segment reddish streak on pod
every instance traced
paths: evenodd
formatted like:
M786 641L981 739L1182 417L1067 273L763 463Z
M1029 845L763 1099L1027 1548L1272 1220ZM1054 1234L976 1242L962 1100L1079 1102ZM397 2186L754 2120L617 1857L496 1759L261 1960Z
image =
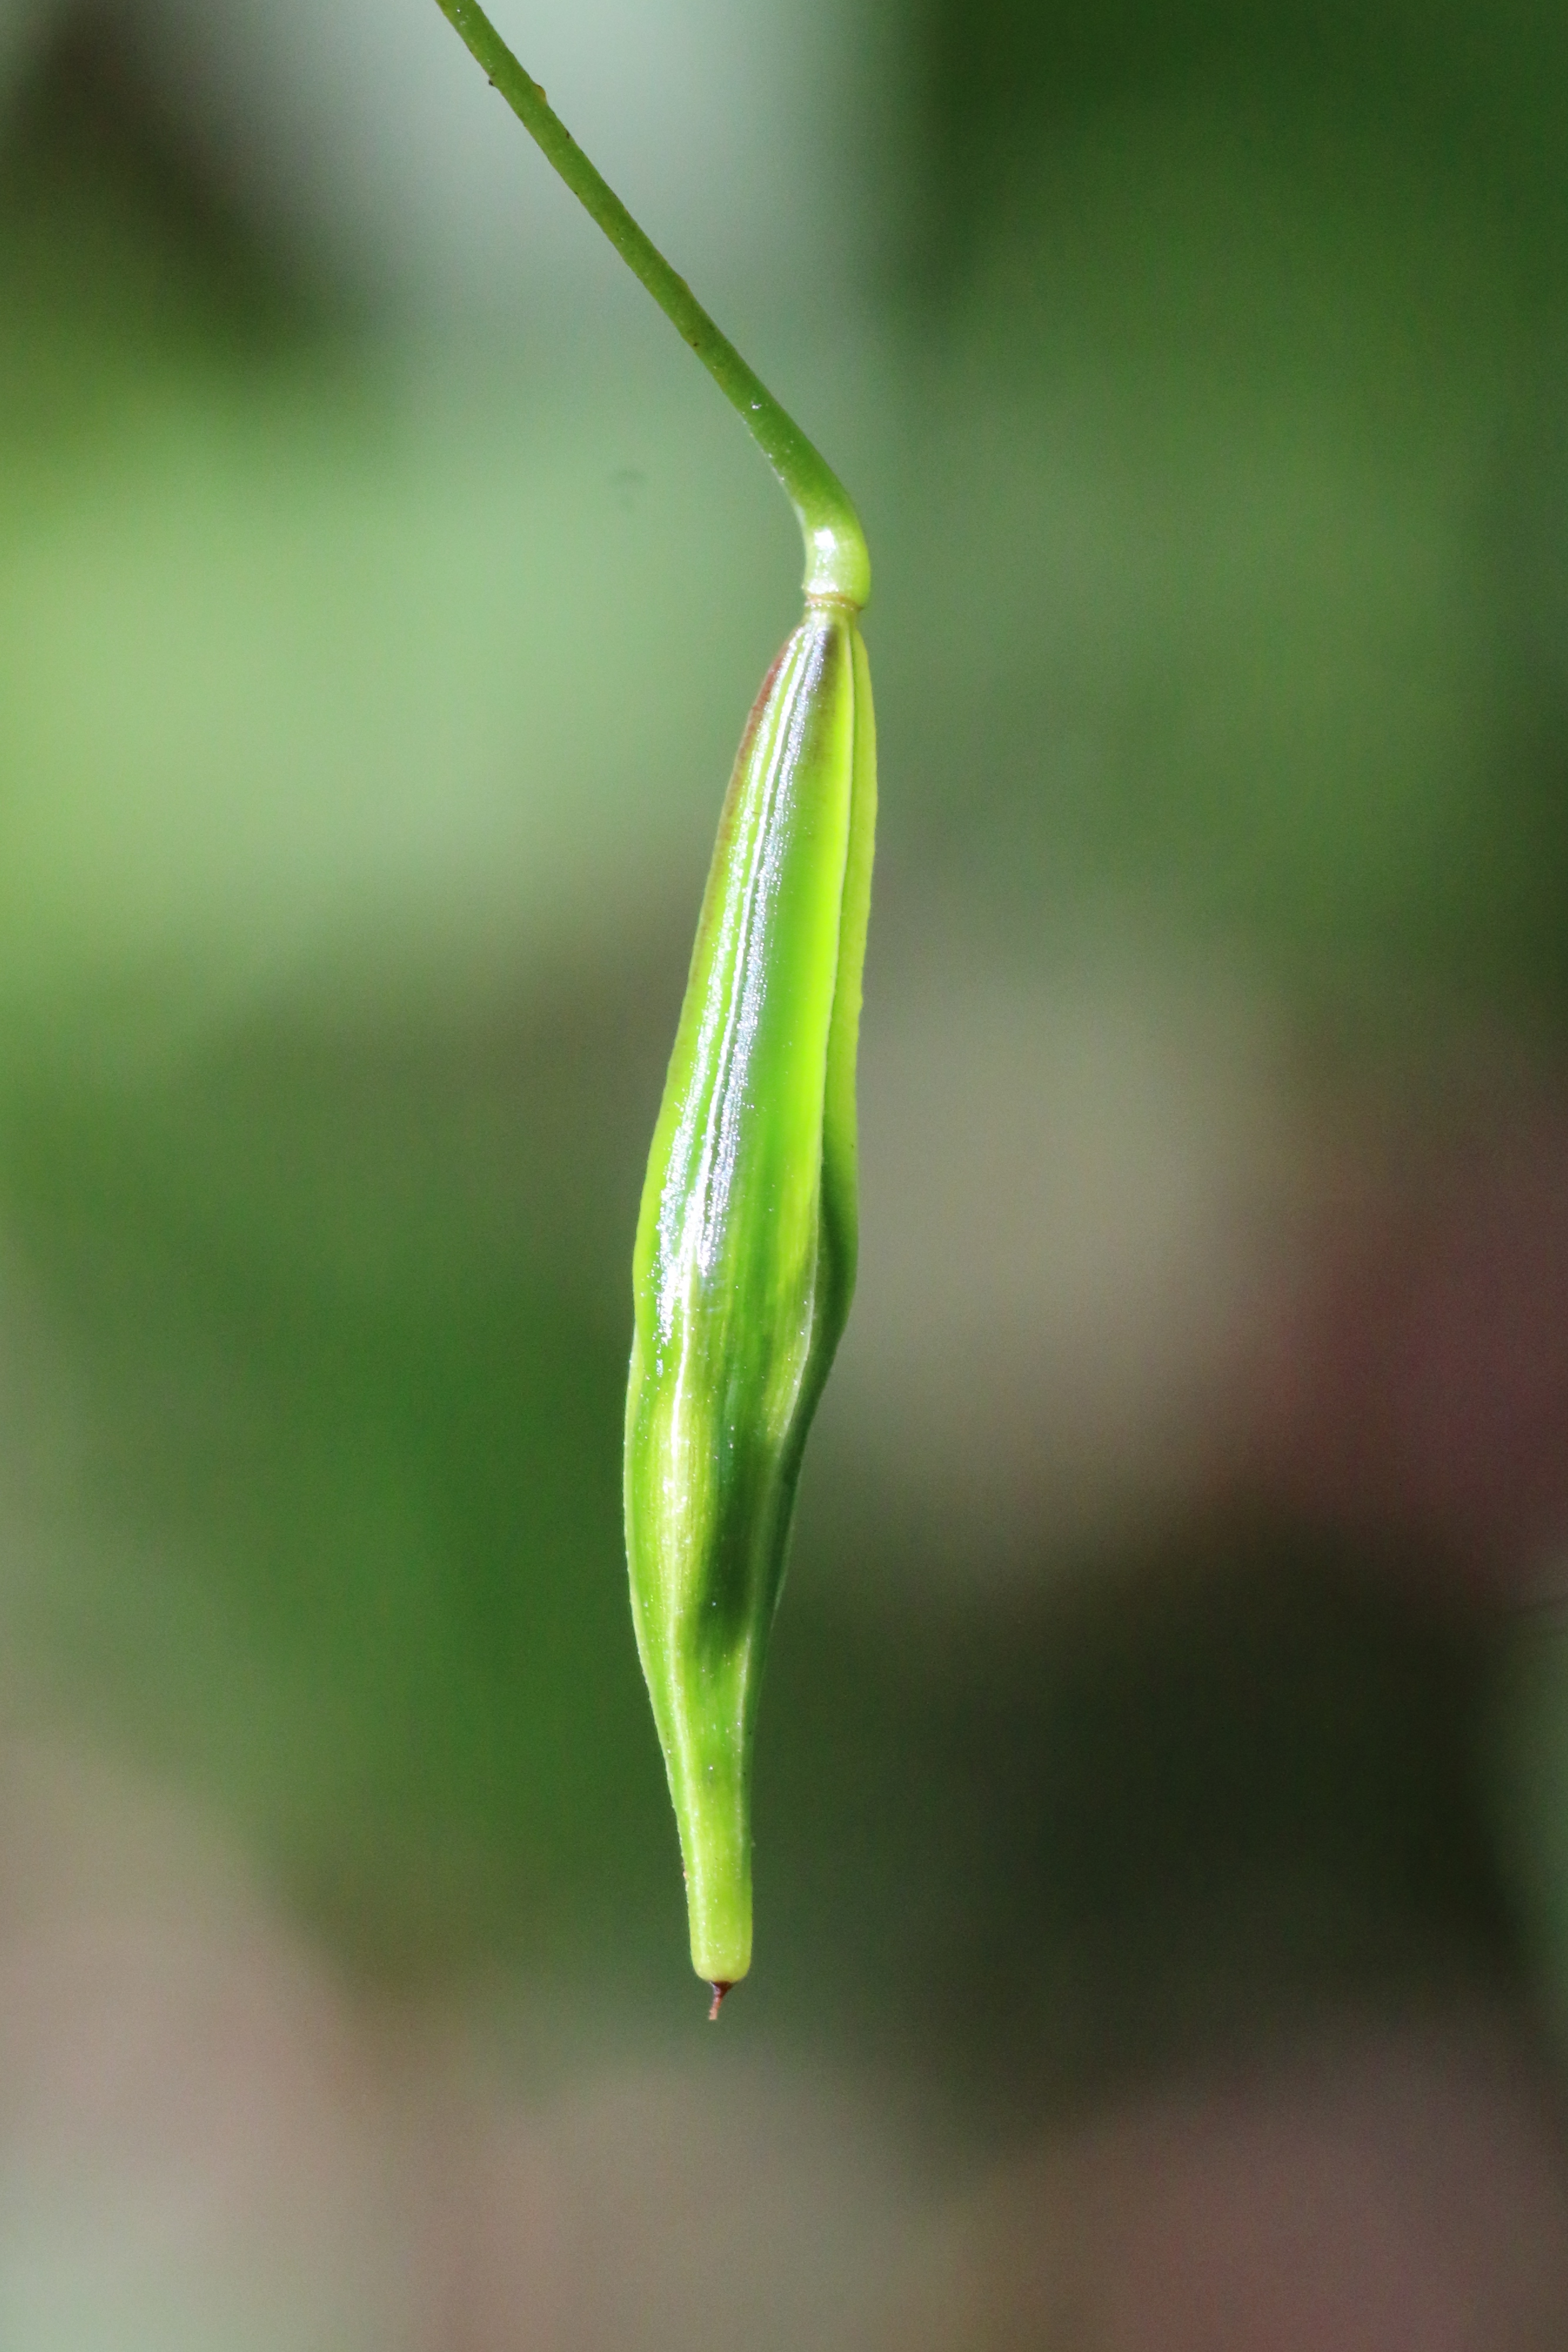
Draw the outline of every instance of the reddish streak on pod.
M713 1999L708 2014L708 2022L716 2021L723 2002L726 1997L733 1989L734 1980L712 1980Z

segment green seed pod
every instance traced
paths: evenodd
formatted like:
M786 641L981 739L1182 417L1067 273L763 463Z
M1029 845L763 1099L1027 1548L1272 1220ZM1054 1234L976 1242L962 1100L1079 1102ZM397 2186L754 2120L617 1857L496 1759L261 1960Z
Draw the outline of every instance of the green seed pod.
M626 1422L625 1515L633 1617L678 1822L686 1879L693 1965L720 1998L750 1966L750 1779L759 1682L779 1591L805 1439L850 1307L856 1260L855 1061L874 824L874 734L868 661L851 603L813 600L767 677L746 728L724 809L642 1202L633 1266L635 1324Z
M870 556L844 486L607 184L476 0L437 0L486 75L729 400L791 501L804 539L807 614L767 678L747 728L726 803L641 1209L634 1262L635 1326L626 1423L625 1510L634 1625L672 1786L686 1872L694 1965L715 1984L714 2009L750 1963L749 1782L760 1670L780 1586L804 1441L849 1309L856 1253L854 1068L874 819L874 740L868 667L855 616L871 593Z

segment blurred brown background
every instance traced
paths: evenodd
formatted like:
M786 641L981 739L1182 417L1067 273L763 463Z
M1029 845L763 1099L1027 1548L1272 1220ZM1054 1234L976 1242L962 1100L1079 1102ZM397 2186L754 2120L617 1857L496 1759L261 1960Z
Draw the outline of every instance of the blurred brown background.
M793 525L722 402L533 152L428 0L0 0L0 2341L12 2352L632 2352L1543 2347L1568 2340L1568 17L1520 6L1019 0L608 0L495 13L565 118L854 488L872 538L883 816L862 1054L862 1295L813 1447L760 1734L756 1972L710 2036L686 1960L676 1846L624 1607L618 1458L634 1208L717 804L744 712L795 607Z

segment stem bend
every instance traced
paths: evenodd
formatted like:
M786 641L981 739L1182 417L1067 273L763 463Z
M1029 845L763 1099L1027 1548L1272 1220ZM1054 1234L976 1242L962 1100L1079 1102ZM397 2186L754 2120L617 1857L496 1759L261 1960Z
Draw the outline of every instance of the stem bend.
M437 0L437 5L559 174L698 357L740 416L788 495L801 530L807 557L803 586L808 601L839 603L858 610L869 600L871 578L866 541L852 501L831 468L710 317L590 161L476 0Z

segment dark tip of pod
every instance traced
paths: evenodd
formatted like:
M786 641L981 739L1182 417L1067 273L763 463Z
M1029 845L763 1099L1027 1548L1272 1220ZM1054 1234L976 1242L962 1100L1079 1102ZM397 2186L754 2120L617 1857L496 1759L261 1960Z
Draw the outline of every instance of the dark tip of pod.
M708 2022L716 2021L723 2002L727 1996L733 1989L733 1981L712 1980L713 2000L708 2014Z

